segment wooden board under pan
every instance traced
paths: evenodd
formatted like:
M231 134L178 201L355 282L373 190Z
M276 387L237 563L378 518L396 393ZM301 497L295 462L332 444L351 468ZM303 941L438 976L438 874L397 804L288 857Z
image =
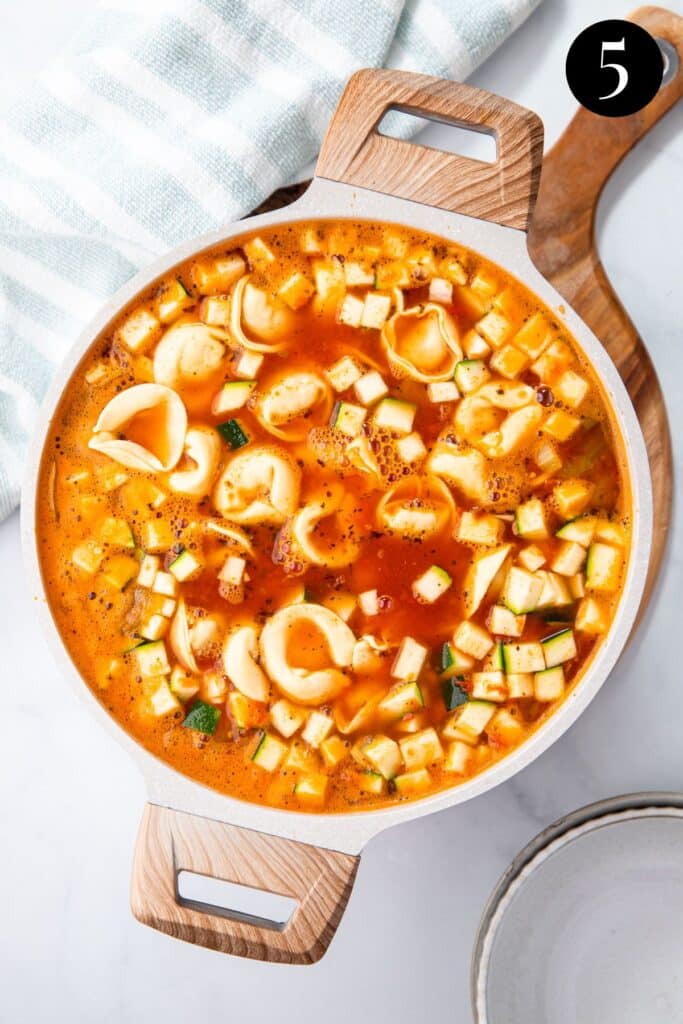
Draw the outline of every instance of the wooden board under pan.
M622 159L683 95L683 18L662 8L643 7L628 16L658 39L663 40L678 53L678 66L649 105L635 115L618 118L600 117L581 107L552 149L545 155L538 197L528 235L529 254L540 271L567 300L599 338L613 360L631 396L645 438L652 477L654 512L652 545L648 577L638 618L642 619L659 573L667 542L672 506L673 472L670 432L663 394L648 350L610 283L599 258L594 233L597 206L605 184ZM276 191L256 212L271 210L290 204L306 190L308 181Z

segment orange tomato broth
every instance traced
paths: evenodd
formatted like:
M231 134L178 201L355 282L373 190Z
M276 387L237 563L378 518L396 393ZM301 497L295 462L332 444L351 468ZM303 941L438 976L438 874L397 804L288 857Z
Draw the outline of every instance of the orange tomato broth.
M139 299L91 348L67 386L45 443L36 520L40 555L49 604L65 645L86 683L115 720L144 747L188 777L240 799L296 810L340 812L395 804L459 784L500 760L545 722L580 678L609 626L622 590L629 550L630 494L623 450L606 395L583 355L553 313L510 274L468 249L412 229L363 221L281 224L189 261ZM362 409L352 385L335 392L324 373L349 353L364 372L377 368L391 396L414 405L413 433L431 454L439 437L451 453L476 451L482 435L464 437L454 422L464 398L432 402L428 384L391 371L380 330L341 323L358 317L358 306L344 300L373 293L391 298L390 317L402 296L406 310L429 303L430 288L447 316L448 337L488 369L488 384L510 381L529 386L543 419L518 450L500 458L485 456L485 493L474 500L452 481L434 492L455 502L437 533L421 537L389 529L375 511L384 495L402 481L409 509L425 508L425 460L405 462L397 452L403 434L373 426L380 399L371 404L360 431L379 465L373 473L349 458L350 437L330 425L341 401ZM154 353L167 331L205 316L222 319L224 354L214 376L198 384L191 375L177 386L193 426L237 420L249 442L235 451L220 437L220 464L201 497L172 493L168 473L134 470L87 446L98 415L114 395L154 377ZM303 601L335 610L357 639L370 635L381 650L358 648L359 670L342 666L343 689L320 704L291 704L303 723L287 738L274 725L269 708L284 696L272 679L266 702L244 696L222 659L223 644L236 622L261 628L287 604ZM214 506L216 482L233 460L261 444L284 448L302 472L297 509L343 485L343 506L314 537L323 557L350 540L354 560L340 567L311 564L298 548L288 521L242 526L254 549L248 556L206 524L226 522ZM249 402L227 416L210 408L224 381L233 381L241 351L228 323L230 300L244 270L274 310L289 318L282 350L264 355ZM273 435L253 411L274 382L301 368L320 376L326 396L303 420L303 438L293 443ZM169 687L169 674L142 675L136 650L145 632L160 632L171 671L178 663L168 628L183 596L191 628L209 622L203 647L197 634L196 672L175 672L188 689L178 700ZM553 584L563 601L513 618L519 637L491 631L491 614L512 620L503 610L510 567ZM161 610L163 598L135 581L141 560L151 547L163 574L179 553L189 550L201 565ZM285 658L305 673L330 667L330 653L317 625L304 622L290 628ZM466 614L473 563L508 544L510 550L476 611ZM549 677L539 662L538 641L568 628L570 655ZM406 703L408 680L396 678L397 657L407 636L427 651ZM449 574L448 588L428 604L412 588L433 565ZM147 412L121 436L160 447L160 416ZM220 711L214 734L183 726L199 700ZM544 536L520 537L514 518L519 507L538 513L540 503ZM569 439L559 440L545 429L550 414L560 411L578 420ZM223 585L217 576L228 555L244 556L246 579ZM588 386L576 409L561 399L576 373ZM555 536L568 519L586 528L581 545ZM493 531L486 544L462 539L463 522ZM470 620L489 649L468 654L473 638L456 630ZM141 309L147 312L146 337L130 342L129 325ZM586 548L591 546L593 563L606 556L609 570L586 579ZM134 547L111 535L111 518L131 527ZM482 713L479 725L459 731L458 720L475 704ZM511 672L513 648L520 646L533 671ZM498 429L507 413L485 407L486 430ZM578 566L570 576L550 569L560 554ZM389 691L407 711L390 713L378 704ZM367 713L358 731L340 732L363 707ZM400 317L396 336L410 339L411 319ZM321 732L302 739L311 711ZM264 736L277 741L260 764ZM418 367L422 339L410 353ZM263 673L263 654L257 649L254 661ZM185 454L176 468L193 467ZM443 665L455 654L457 671ZM435 354L446 364L448 346Z

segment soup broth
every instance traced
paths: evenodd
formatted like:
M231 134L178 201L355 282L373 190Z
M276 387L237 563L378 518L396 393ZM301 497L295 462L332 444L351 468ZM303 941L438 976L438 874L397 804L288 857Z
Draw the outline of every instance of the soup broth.
M334 812L389 805L462 783L515 749L555 711L578 680L610 626L623 585L630 544L630 493L617 430L595 374L554 314L508 273L465 247L407 228L361 221L281 224L189 261L134 304L93 347L68 385L46 443L41 474L37 527L43 574L53 615L80 674L115 719L142 745L181 772L225 794L282 808Z

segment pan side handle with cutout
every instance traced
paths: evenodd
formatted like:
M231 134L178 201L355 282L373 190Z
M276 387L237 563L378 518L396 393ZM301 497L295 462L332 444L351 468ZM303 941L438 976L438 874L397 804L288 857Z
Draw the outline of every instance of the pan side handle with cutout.
M140 826L134 858L130 901L134 916L144 924L177 938L219 951L253 959L293 964L310 964L320 959L331 942L351 893L360 857L285 839L148 803ZM287 922L272 921L183 898L179 890L179 874L188 872L287 897L296 901L296 907Z
M538 189L543 149L542 121L532 112L508 100L464 84L402 71L368 68L356 73L347 84L323 143L316 169L316 176L385 193L524 230L527 226ZM386 112L397 110L495 136L498 158L492 163L453 154L382 134L378 129Z

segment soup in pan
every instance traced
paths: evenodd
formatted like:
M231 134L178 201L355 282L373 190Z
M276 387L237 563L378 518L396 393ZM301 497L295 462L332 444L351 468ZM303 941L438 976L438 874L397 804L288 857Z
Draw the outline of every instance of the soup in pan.
M283 808L334 812L393 804L461 783L519 746L562 703L611 625L629 557L630 498L624 460L604 393L584 357L550 310L500 267L451 242L395 225L328 221L280 225L188 262L135 303L92 349L69 383L45 445L37 527L49 603L71 657L100 701L136 740L179 771L226 794Z

